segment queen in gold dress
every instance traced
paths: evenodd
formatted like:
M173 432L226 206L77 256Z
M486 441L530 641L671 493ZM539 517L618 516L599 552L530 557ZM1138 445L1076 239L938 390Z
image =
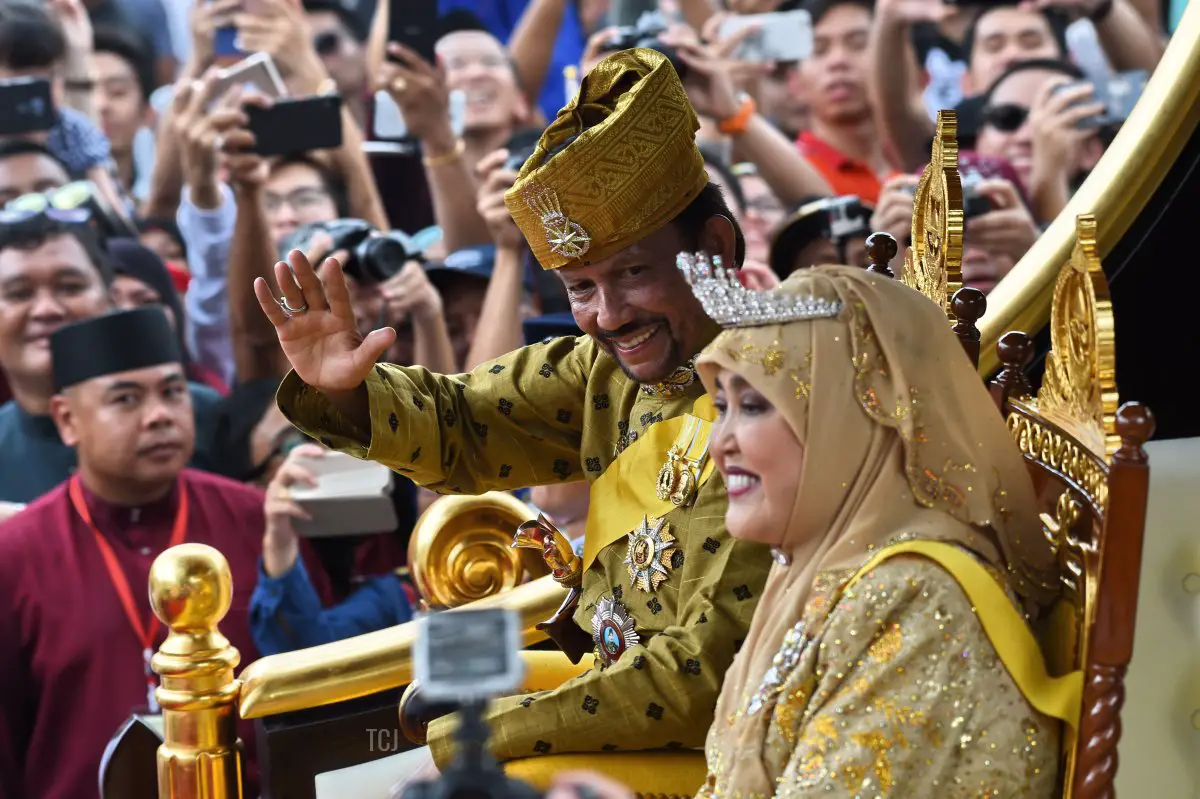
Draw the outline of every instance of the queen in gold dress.
M1020 613L1038 614L1052 598L1048 550L1037 547L1040 531L1031 481L999 414L952 332L942 309L898 282L851 267L821 267L795 274L757 308L704 264L683 263L708 313L727 327L697 361L700 374L720 413L711 450L729 491L727 526L732 537L772 545L776 560L744 644L726 676L706 746L709 775L700 797L1051 797L1057 789L1059 722L1037 710L1054 706L1020 651L1036 645ZM987 622L1005 616L1021 634L993 641L985 630L1003 629Z

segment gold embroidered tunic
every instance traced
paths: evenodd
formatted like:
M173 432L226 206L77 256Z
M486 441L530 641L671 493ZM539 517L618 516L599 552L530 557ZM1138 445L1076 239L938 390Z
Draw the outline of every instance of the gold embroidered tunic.
M377 461L440 493L478 493L601 476L621 452L657 423L686 413L705 391L697 379L656 395L633 381L589 337L559 339L523 348L467 374L442 377L421 369L379 364L367 380L372 430L360 430L292 372L284 381L278 395L280 410L301 430L333 449ZM493 752L502 760L538 754L702 746L725 671L749 624L771 560L765 547L733 541L723 527L728 495L719 477L705 481L691 507L675 508L662 516L677 545L666 558L667 578L648 591L631 585L626 534L602 550L583 575L582 595L573 620L591 637L593 616L602 599L621 602L641 638L608 667L589 671L555 690L499 699L489 712ZM450 718L431 723L428 738L436 761L444 765L449 756ZM666 451L653 454L659 464L666 459ZM588 538L603 532L589 527Z
M956 579L929 559L900 556L877 565L843 593L818 639L805 640L801 632L807 619L820 610L839 579L821 574L802 620L787 637L775 661L778 680L765 679L757 692L742 703L739 713L751 712L768 692L779 692L767 733L768 770L778 797L972 797L1034 797L1048 799L1055 795L1059 746L1059 724L1030 707L1000 660ZM710 775L699 799L747 798L725 788L723 752L710 748L707 754Z

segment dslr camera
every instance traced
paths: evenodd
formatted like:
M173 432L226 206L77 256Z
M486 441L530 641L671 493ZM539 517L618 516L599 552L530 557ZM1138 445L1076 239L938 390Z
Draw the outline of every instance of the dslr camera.
M520 619L516 611L499 609L428 613L419 619L414 652L414 679L419 682L426 701L456 707L460 723L456 733L456 753L454 759L437 779L407 786L402 799L539 799L540 794L529 785L507 777L488 749L489 729L483 718L487 703L492 696L513 694L519 690L524 676L524 665L520 655L521 642Z
M440 229L430 228L411 237L399 231L383 233L362 219L344 218L326 222L314 222L302 226L285 240L281 249L281 257L286 259L286 253L294 249L307 252L317 234L325 233L333 240L332 253L342 249L349 254L343 268L346 274L362 283L382 283L398 273L408 260L421 260L423 251L440 236Z
M659 37L668 29L668 21L659 11L642 14L635 25L619 27L608 43L603 46L602 53L615 52L635 48L645 48L655 50L666 56L674 68L681 81L686 79L688 67L678 56L674 48L663 43Z

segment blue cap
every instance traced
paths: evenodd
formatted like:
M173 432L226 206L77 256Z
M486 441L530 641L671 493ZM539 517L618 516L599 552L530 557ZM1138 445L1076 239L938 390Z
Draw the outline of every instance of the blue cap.
M490 244L460 249L447 255L443 261L434 261L426 264L426 272L432 276L438 273L452 273L463 274L490 280L493 272L496 250L495 246Z
M523 323L523 328L526 345L539 343L551 338L567 336L571 337L583 335L572 314L568 313L553 313L527 319Z

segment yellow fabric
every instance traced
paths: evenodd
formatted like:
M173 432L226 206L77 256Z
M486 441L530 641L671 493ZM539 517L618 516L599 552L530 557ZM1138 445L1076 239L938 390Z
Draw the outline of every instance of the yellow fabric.
M711 398L705 394L695 402L692 413L656 424L641 438L628 447L591 486L583 560L583 568L589 568L601 550L625 536L639 525L644 516L664 517L675 507L671 501L659 499L656 492L658 474L665 460L667 450L677 442L691 419L700 423L695 449L701 449L701 442L707 443L715 416ZM697 491L714 472L713 458L706 457L697 486Z
M565 682L586 672L595 666L593 656L586 656L577 664L573 663L560 651L534 651L526 650L521 653L526 669L522 689L529 692L551 690L557 688Z
M701 354L696 365L710 393L721 368L738 375L769 402L795 439L802 465L790 508L779 508L777 547L790 556L790 565L772 570L760 604L772 612L755 614L745 645L726 675L715 716L732 721L712 726L709 748L730 753L716 777L716 793L768 794L780 753L769 748L767 727L778 696L771 693L754 702L757 687L776 670L773 663L808 606L817 574L855 569L874 551L901 536L958 543L1005 573L1020 597L1036 606L1052 595L1053 557L1038 543L1041 531L1033 485L1023 459L939 306L900 282L853 267L823 266L794 273L775 292L776 296L841 303L839 316L724 330ZM829 614L808 616L804 636L819 636Z
M642 796L694 797L704 782L706 771L703 753L696 751L648 751L631 753L602 753L551 755L509 761L503 765L507 775L531 784L539 791L547 791L556 774L567 771L579 770L596 771L630 787L633 791Z
M1012 678L1030 704L1039 712L1057 719L1077 730L1080 719L1084 676L1082 671L1074 671L1059 677L1051 676L1047 670L1043 653L1025 620L1009 600L1003 588L981 564L962 549L942 542L914 540L895 544L878 552L865 563L846 585L847 589L883 561L899 555L916 554L933 560L954 577L970 600L984 630Z
M504 200L543 269L595 263L663 227L687 207L709 181L694 136L700 125L677 74L667 58L654 50L636 49L615 53L597 64L583 79L579 91L550 124ZM547 161L548 155L566 144L566 148Z

